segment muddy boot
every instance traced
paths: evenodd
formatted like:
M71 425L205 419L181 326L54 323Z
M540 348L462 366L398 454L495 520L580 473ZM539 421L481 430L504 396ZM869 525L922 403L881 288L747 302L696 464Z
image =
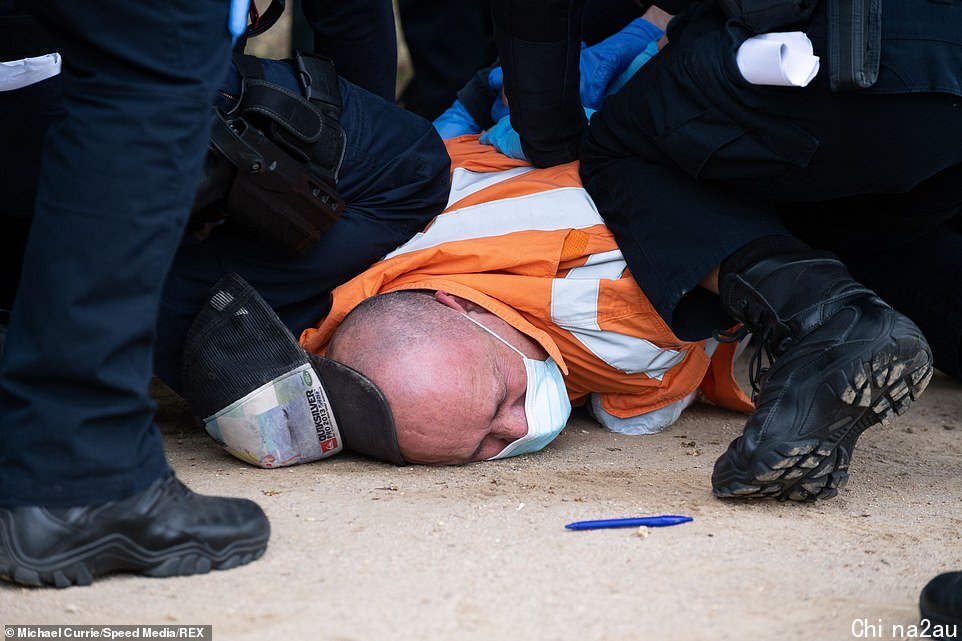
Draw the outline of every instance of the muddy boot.
M938 576L931 580L922 591L920 599L920 610L922 621L921 629L934 639L949 639L962 638L962 572L949 572Z
M878 296L854 280L840 261L827 252L780 253L734 269L721 268L720 299L724 310L745 325L741 333L727 337L732 340L752 331L760 343L749 367L756 408L742 434L715 463L712 481L716 497L768 496L798 501L832 497L847 480L849 464L857 438L867 428L903 414L932 379L932 354L923 335L913 322L884 303ZM761 351L765 350L770 368L761 367Z

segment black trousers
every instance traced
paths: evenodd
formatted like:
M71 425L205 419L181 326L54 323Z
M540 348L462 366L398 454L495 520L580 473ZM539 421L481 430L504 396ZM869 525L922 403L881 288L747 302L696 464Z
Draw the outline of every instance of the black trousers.
M209 134L210 107L214 91L225 73L231 44L227 28L227 0L169 0L160 4L116 0L18 1L17 6L34 14L49 30L64 61L62 76L44 82L61 85L63 100L40 117L23 109L24 94L18 91L0 93L0 139L4 140L1 192L16 191L24 185L7 181L7 164L19 161L37 166L33 147L8 147L6 143L28 135L24 127L50 124L43 142L35 201L0 198L0 217L21 219L28 207L34 215L25 247L22 272L0 369L0 500L3 504L76 505L103 502L136 493L168 470L148 391L158 308L162 287L186 223ZM18 59L13 38L0 37L0 59ZM26 92L48 90L39 85Z
M581 30L584 0L491 0L495 40L504 72L504 89L511 105L511 123L522 139L522 145L527 156L535 166L549 166L571 161L576 158L585 123L579 92L579 68Z
M450 2L446 0L399 0L398 5L404 37L410 53L414 76L404 90L402 100L406 109L432 120L450 106L459 91L477 70L492 63L497 56L492 35L490 0L471 0L459 2Z
M915 320L928 336L945 336L935 346L938 366L959 376L960 304L962 289L955 278L961 245L955 235L933 232L957 219L962 203L962 113L960 96L935 93L872 95L830 92L815 86L803 89L749 86L728 63L731 46L720 15L709 15L692 23L593 117L582 151L582 174L585 184L617 238L632 273L661 316L684 338L703 338L726 322L714 300L696 287L699 281L742 245L767 235L792 233L843 256L855 274ZM913 256L908 263L893 257Z
M397 44L392 0L301 0L303 11L313 33L315 52L331 58L334 62L339 76L389 101L395 101L397 62Z
M958 202L962 197L962 165L958 165L922 183L919 187L904 194L879 194L820 203L815 207L805 204L786 205L781 208L783 223L792 233L812 246L833 251L846 263L855 278L871 288L890 304L913 319L923 331L933 350L937 368L962 381L962 213Z

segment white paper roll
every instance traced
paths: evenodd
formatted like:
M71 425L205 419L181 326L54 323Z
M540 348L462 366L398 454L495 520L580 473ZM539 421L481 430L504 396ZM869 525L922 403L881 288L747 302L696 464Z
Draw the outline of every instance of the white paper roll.
M759 85L804 87L810 83L819 70L819 57L814 55L812 44L808 37L802 32L760 34L747 40L739 47L736 58L737 65L742 75L749 83Z

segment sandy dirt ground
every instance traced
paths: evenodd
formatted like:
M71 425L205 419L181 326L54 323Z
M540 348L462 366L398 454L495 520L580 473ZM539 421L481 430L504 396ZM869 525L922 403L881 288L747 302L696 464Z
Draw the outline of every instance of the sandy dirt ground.
M811 504L723 502L709 491L711 465L744 424L741 416L701 405L687 412L673 428L657 436L629 437L610 434L580 413L542 454L457 468L395 467L345 456L295 468L262 471L230 458L193 424L182 402L162 393L159 415L172 465L193 490L248 497L263 505L274 528L269 548L262 560L237 570L164 580L122 576L100 580L93 587L45 590L0 586L0 623L211 624L217 640L524 640L778 640L835 641L857 638L862 621L881 626L877 638L893 639L891 625L916 623L919 590L934 574L962 566L962 386L938 375L921 401L900 421L866 431L857 449L849 484L836 499ZM692 514L694 522L641 534L634 529L575 532L563 529L569 521L662 513Z

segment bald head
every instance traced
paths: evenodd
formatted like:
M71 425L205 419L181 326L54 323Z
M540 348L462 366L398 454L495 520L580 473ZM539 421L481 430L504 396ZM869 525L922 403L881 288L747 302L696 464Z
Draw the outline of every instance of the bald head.
M357 370L375 382L385 395L394 415L399 447L406 461L417 463L454 464L487 458L496 454L508 443L524 435L527 429L524 414L525 371L521 358L464 317L468 311L459 304L450 304L435 292L404 291L378 295L363 302L346 317L331 340L326 355ZM463 299L457 300L478 309L469 313L500 319Z
M465 363L470 362L473 333L470 327L459 321L457 312L438 302L430 292L402 291L378 295L365 300L346 317L332 338L327 355L367 375L387 394L387 389L403 391L404 395L393 400L417 401L430 394L439 368L446 370L457 363L451 363L452 347L463 344L464 350L454 350L453 356ZM392 406L396 415L399 408Z
M470 333L469 328L456 321L457 312L438 302L431 291L400 291L378 295L364 300L345 317L332 338L328 350L328 356L352 366L358 365L376 370L391 364L394 359L404 359L416 350L431 350L434 346L464 339Z

